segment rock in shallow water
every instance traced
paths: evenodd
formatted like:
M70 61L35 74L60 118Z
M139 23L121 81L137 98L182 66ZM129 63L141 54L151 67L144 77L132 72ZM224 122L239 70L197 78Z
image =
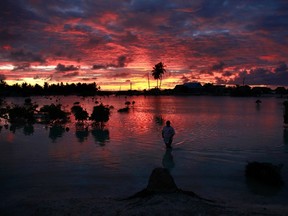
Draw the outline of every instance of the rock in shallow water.
M149 179L148 185L146 189L147 190L150 192L161 192L163 193L176 192L178 189L175 183L173 178L170 174L168 170L165 168L155 168L152 172Z
M249 162L246 166L245 173L246 177L254 180L260 183L269 185L274 186L282 186L284 183L282 179L281 172L282 166L284 165L274 165L270 163L260 162Z
M127 198L127 199L140 198L149 197L149 196L165 194L176 194L180 195L180 194L206 201L213 202L215 202L214 201L203 198L191 191L185 191L181 189L178 188L175 183L173 178L169 172L168 169L164 168L155 168L152 172L149 178L148 184L146 188Z

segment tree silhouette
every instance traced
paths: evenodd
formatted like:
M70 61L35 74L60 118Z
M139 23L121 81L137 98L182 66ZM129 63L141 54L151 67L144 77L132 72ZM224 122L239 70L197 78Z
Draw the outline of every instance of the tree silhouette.
M63 105L59 104L56 105L52 103L51 105L44 105L44 106L40 108L40 112L42 112L46 114L45 117L45 121L48 123L58 121L63 122L67 122L69 118L68 116L68 112L64 112L66 111L62 110L62 106Z
M71 109L71 111L74 115L76 120L78 121L82 121L87 120L89 116L87 111L82 108L82 107L78 105L74 105Z
M165 63L160 62L154 66L152 71L150 72L152 72L152 76L157 80L157 89L161 88L162 77L163 75L166 71L167 70L163 67L167 67L163 64ZM160 84L158 87L158 80L160 80Z
M100 105L96 106L93 107L93 111L90 117L90 119L96 123L96 124L100 124L101 129L102 128L104 127L104 123L108 121L110 116L110 110L109 106L105 106L101 103Z

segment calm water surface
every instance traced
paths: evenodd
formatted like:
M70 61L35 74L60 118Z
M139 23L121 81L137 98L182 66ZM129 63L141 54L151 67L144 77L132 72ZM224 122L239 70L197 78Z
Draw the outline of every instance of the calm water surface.
M288 196L287 186L279 190L258 190L246 183L244 172L247 161L255 161L272 162L277 164L284 163L282 173L287 185L288 177L288 130L283 129L283 100L275 98L261 98L262 104L256 107L255 98L207 97L176 97L172 96L156 97L99 97L94 100L90 97L68 97L35 97L31 99L41 106L47 104L59 102L69 111L74 102L78 101L91 114L96 99L106 105L114 105L110 119L103 131L87 126L81 128L76 126L74 119L66 125L70 130L37 124L32 127L19 127L12 131L3 127L0 133L0 167L1 199L9 200L78 197L121 197L130 195L146 187L151 170L156 167L165 167L169 169L177 185L184 190L191 190L203 197L226 201L233 200L241 202L276 203L285 203ZM176 131L173 150L169 153L165 150L161 136L161 130L168 118ZM125 107L125 100L136 102L130 113L118 113L117 109ZM24 98L7 98L8 102L23 104Z

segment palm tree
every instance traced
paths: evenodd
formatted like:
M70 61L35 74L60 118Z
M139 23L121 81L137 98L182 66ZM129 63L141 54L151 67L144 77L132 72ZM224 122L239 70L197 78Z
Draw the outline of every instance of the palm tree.
M167 67L163 64L165 63L160 62L154 66L152 71L150 72L152 72L152 76L157 80L157 89L161 88L161 83L163 74L167 71L166 70L164 67ZM160 80L160 86L158 86L158 80Z

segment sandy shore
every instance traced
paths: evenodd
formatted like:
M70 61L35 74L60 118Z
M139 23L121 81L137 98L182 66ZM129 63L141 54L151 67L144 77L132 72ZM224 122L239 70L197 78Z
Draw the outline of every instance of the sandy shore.
M169 215L174 216L192 215L203 216L215 216L220 215L222 216L231 215L235 216L254 215L288 216L288 207L275 205L261 205L228 203L221 203L216 201L212 202L198 199L184 194L176 193L171 194L159 194L143 198L137 198L125 200L108 197L104 198L87 198L83 199L76 198L48 200L18 200L17 202L3 203L1 204L0 213L1 216L19 215L24 216L28 215L34 216L38 215L42 216L57 216L68 215L72 216L76 215L85 216L95 215L100 216L124 215L165 216Z

